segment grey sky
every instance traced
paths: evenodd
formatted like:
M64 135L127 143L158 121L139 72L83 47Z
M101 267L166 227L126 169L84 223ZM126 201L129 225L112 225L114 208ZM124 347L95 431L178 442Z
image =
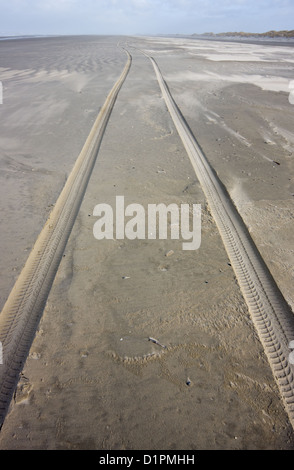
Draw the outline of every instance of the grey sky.
M133 34L180 33L187 34L207 32L240 31L263 32L269 30L294 29L294 0L44 0L0 0L0 34Z

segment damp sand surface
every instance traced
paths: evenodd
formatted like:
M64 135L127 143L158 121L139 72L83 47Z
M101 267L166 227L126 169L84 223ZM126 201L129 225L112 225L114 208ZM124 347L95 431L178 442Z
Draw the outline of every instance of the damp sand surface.
M0 449L174 449L294 449L293 433L266 358L202 190L165 105L150 61L131 45L145 50L156 59L175 99L205 154L229 192L285 298L293 309L293 144L293 106L289 102L286 83L293 79L293 60L289 48L233 44L166 38L67 37L4 41L0 44L1 72L5 99L1 107L1 299L2 307L73 166L106 97L125 65L127 55L117 46L120 41L132 54L132 67L120 92L103 139L96 164L8 414L0 434ZM94 207L101 202L115 207L116 196L125 196L125 204L202 204L202 236L200 249L193 251L182 250L182 240L137 239L97 240L93 237Z

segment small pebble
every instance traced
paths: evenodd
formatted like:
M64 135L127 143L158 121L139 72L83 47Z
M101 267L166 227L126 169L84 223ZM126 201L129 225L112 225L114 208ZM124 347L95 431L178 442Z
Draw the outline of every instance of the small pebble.
M171 256L175 253L174 252L173 250L169 250L165 255L167 257Z
M169 269L168 268L164 266L161 266L159 267L160 271L165 272Z
M88 353L89 354L86 350L82 350L81 352L80 350L80 357L84 358L88 357Z

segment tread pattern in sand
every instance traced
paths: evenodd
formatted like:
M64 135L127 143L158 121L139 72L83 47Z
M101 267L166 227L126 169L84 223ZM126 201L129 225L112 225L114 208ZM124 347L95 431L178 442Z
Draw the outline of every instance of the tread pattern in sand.
M3 349L3 362L0 366L0 427L2 426L15 388L32 342L65 247L74 223L96 160L100 145L111 113L120 89L129 71L131 64L131 55L126 51L128 59L122 73L111 90L96 120L81 152L48 220L40 234L30 255L0 315L0 339Z
M257 249L244 223L226 190L210 165L173 98L169 89L154 58L143 51L140 51L151 60L163 96L173 121L186 150L196 174L205 193L212 213L220 232L225 247L230 259L242 292L251 314L256 329L270 364L275 379L279 387L282 398L292 426L294 426L294 365L290 363L289 356L290 352L289 345L294 337L294 317L290 307L285 300Z

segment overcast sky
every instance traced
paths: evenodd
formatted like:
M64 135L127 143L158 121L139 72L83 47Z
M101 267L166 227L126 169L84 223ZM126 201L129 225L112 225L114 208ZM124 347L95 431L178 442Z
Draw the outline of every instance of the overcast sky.
M294 29L294 0L0 0L0 34L138 34L177 33L188 34L208 32L243 31L260 32L271 30Z

